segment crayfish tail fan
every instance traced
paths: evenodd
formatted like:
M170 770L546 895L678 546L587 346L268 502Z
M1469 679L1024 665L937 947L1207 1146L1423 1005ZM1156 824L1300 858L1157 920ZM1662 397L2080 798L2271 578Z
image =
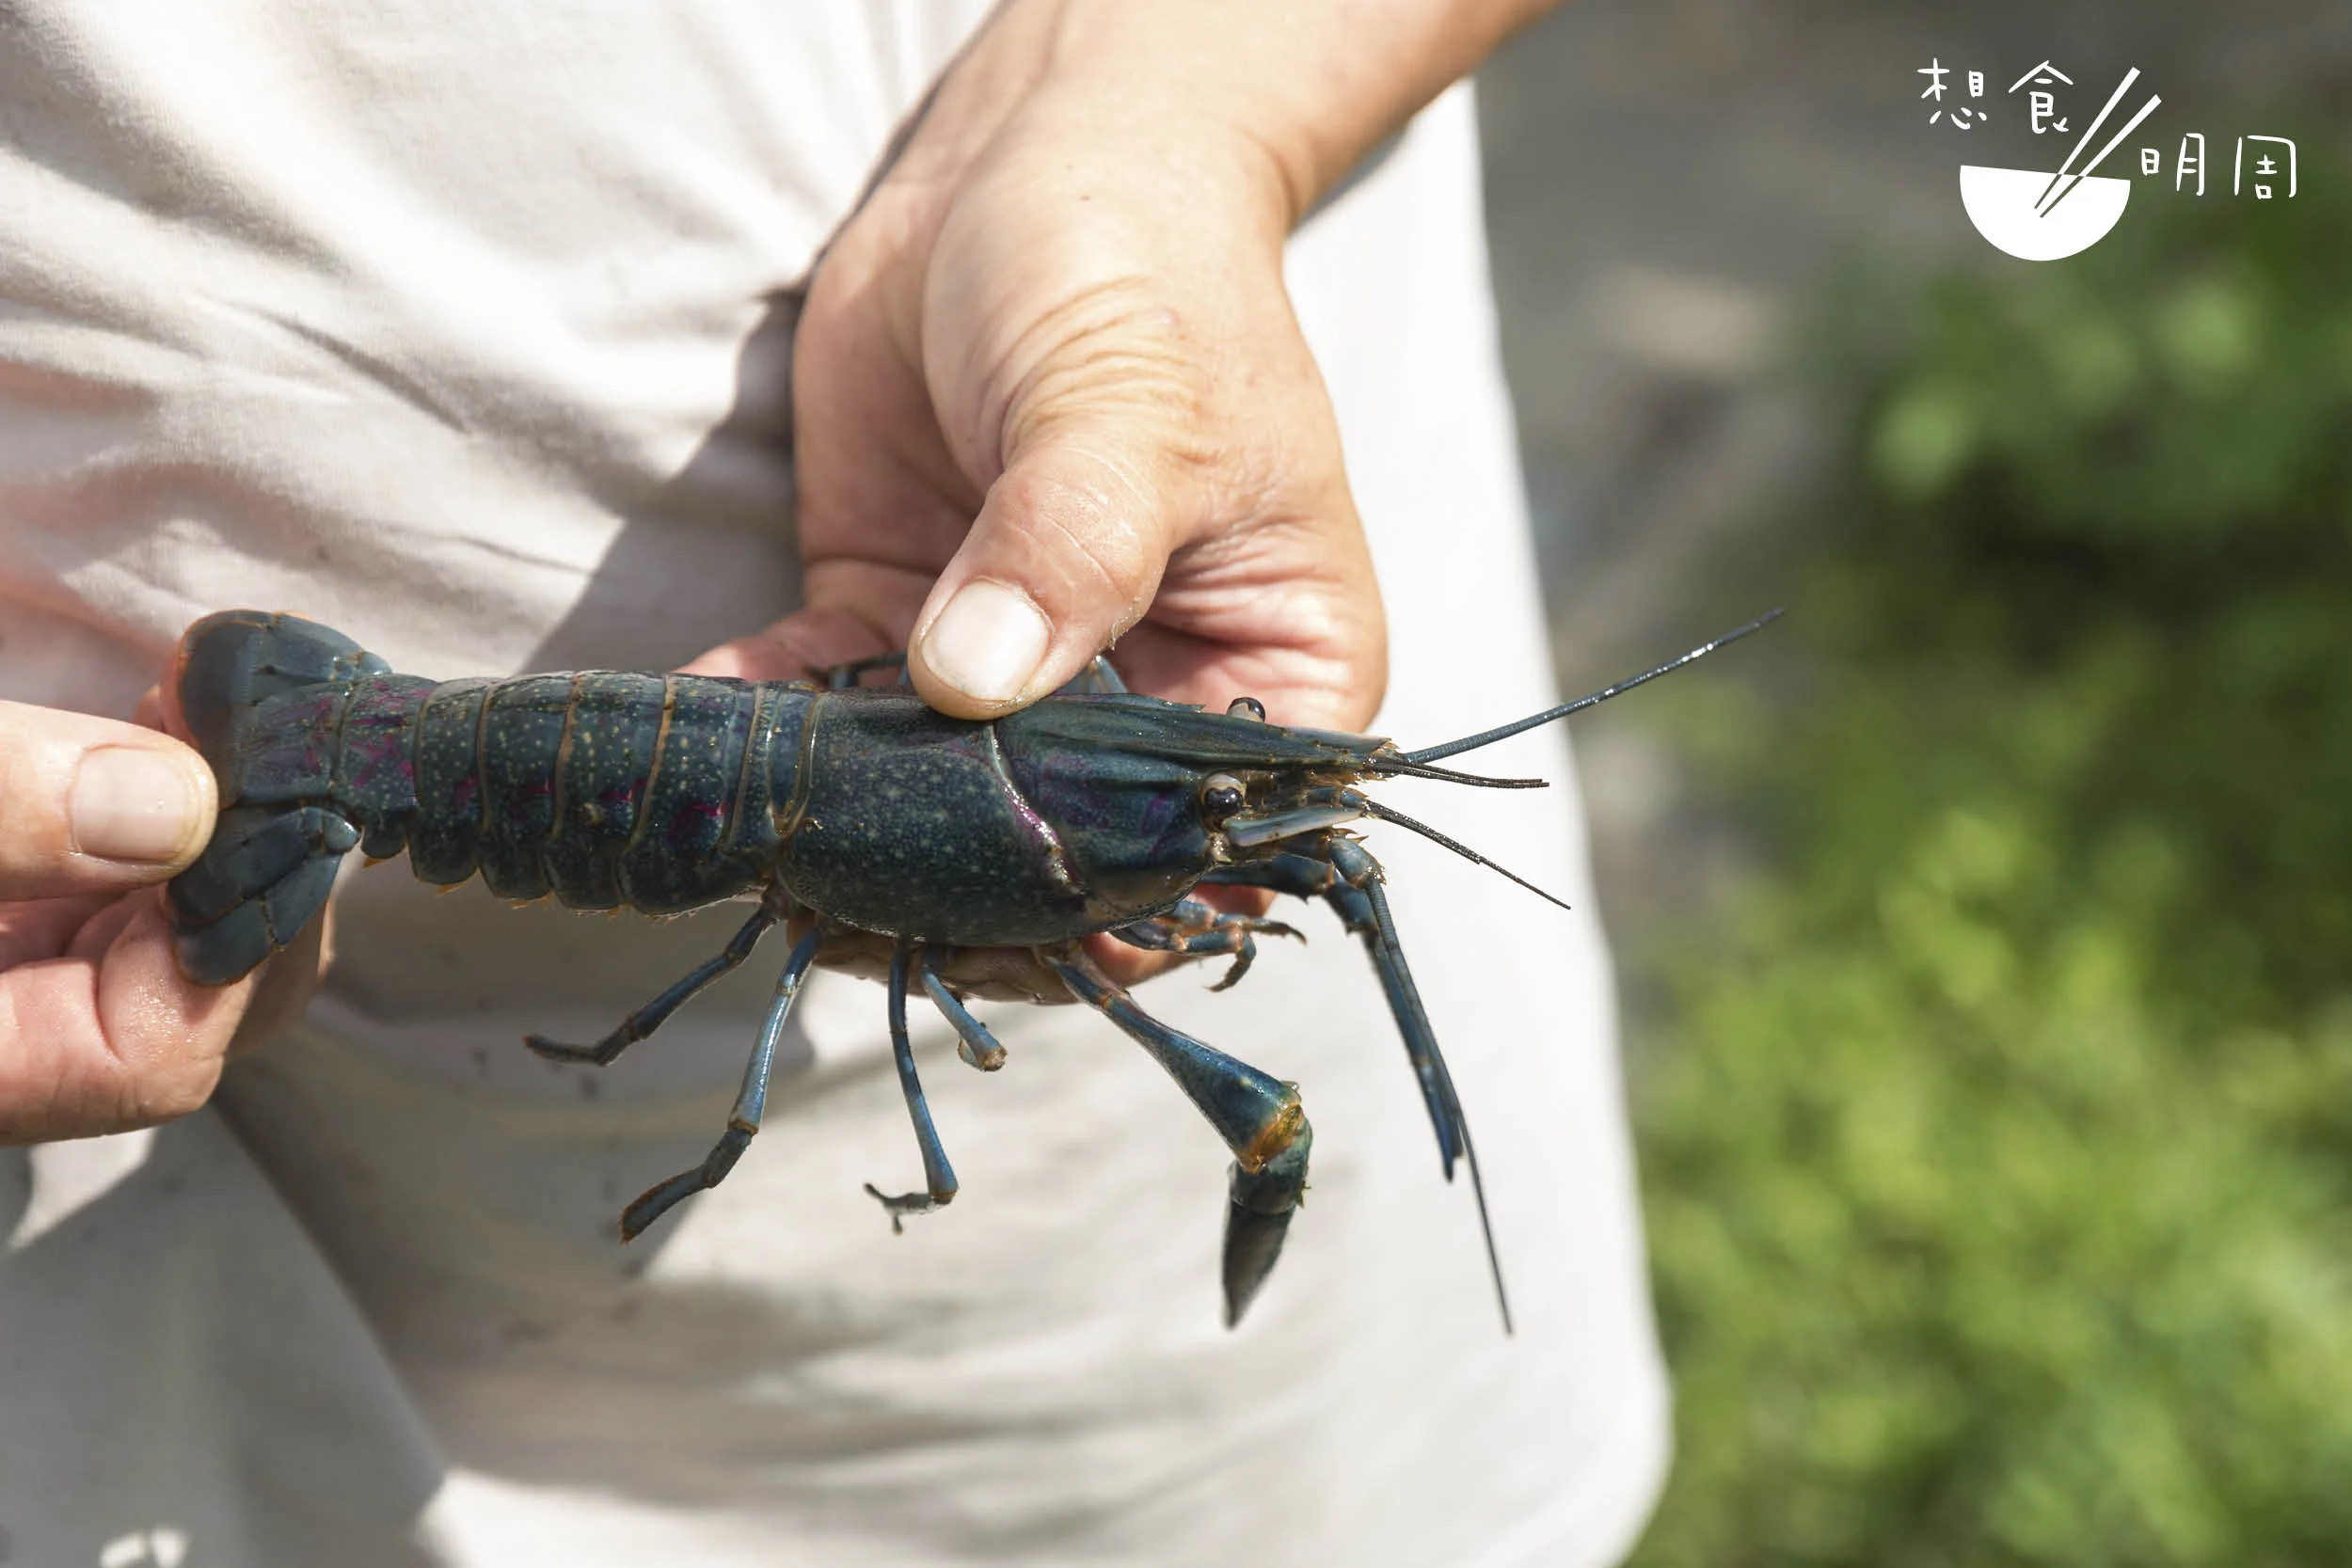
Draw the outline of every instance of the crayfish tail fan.
M232 780L223 771L236 765L241 741L250 735L256 710L269 698L307 687L329 685L345 686L363 675L389 673L388 665L333 628L292 615L242 610L218 612L197 621L185 631L176 650L172 686L193 743L212 765L222 784L224 803L234 799L228 791Z
M181 972L199 985L232 984L293 941L326 904L342 856L360 844L360 832L330 798L342 708L354 683L389 668L332 629L292 616L236 610L204 618L184 634L174 663L174 696L192 740L213 768L224 807L205 849L167 889L167 906Z

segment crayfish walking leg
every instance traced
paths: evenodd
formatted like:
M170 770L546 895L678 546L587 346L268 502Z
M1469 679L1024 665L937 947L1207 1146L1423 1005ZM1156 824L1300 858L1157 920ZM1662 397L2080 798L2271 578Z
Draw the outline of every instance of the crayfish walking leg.
M1040 956L1080 999L1096 1007L1154 1056L1233 1151L1222 1270L1228 1326L1236 1325L1279 1257L1288 1227L1305 1189L1311 1133L1295 1087L1214 1049L1147 1015L1075 945L1057 951L1041 950Z
M525 1036L525 1044L542 1057L552 1060L588 1063L600 1067L610 1065L630 1045L648 1037L679 1007L722 976L741 965L769 928L790 912L791 900L773 885L754 914L719 955L702 964L635 1012L596 1045L584 1047L564 1043L534 1035Z
M1124 943L1149 951L1169 952L1187 957L1230 956L1234 959L1224 975L1209 989L1224 991L1236 984L1249 970L1256 956L1254 935L1262 934L1305 939L1295 928L1278 921L1217 911L1195 899L1184 898L1170 911L1114 930L1111 934Z
M917 1075L907 1022L906 1007L911 964L916 960L910 942L901 938L895 946L889 976L888 1021L898 1078L918 1142L926 1179L926 1191L889 1196L868 1182L864 1189L891 1213L894 1233L903 1232L902 1219L905 1214L929 1212L953 1200L959 1187L939 1138ZM975 1021L969 1021L986 1045L979 1048L1001 1058L1002 1050ZM960 1032L970 1016L958 1005L949 1009L942 1004ZM968 1036L963 1044L968 1059L976 1048ZM928 983L928 954L923 960ZM944 987L932 994L945 995Z
M968 1065L983 1071L995 1071L1004 1065L1008 1053L984 1025L967 1010L934 971L946 959L947 950L935 944L926 947L919 973L921 984L959 1035L959 1056Z
M632 1240L674 1206L695 1193L716 1186L727 1174L759 1130L779 1040L800 987L822 944L825 931L820 922L798 942L779 978L724 1132L702 1164L663 1181L638 1197L625 1210L620 1226L624 1240Z

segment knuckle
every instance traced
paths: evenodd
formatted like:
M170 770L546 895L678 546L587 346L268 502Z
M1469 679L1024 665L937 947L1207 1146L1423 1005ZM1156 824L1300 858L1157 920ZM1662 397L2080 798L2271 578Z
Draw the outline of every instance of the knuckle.
M1009 455L1048 436L1068 420L1132 419L1141 416L1176 427L1206 423L1215 404L1215 387L1203 351L1182 310L1167 301L1150 278L1123 276L1073 290L1032 318L1012 340L1002 360L1009 372L1000 424L1002 450Z
M1062 586L1128 594L1155 573L1168 552L1156 496L1132 466L1087 448L1064 451L1053 464L1029 466L1006 477L1003 511Z

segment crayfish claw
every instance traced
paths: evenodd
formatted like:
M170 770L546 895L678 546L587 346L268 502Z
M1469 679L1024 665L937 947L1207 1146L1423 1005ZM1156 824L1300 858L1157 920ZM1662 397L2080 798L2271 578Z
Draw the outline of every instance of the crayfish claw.
M1303 933L1281 922L1253 917L1230 915L1220 917L1220 930L1227 932L1238 931L1237 945L1233 946L1234 958L1225 974L1209 988L1212 991L1223 991L1235 986L1249 970L1256 958L1254 936L1259 934L1294 938L1304 942L1306 939Z
M1253 1174L1235 1164L1230 1167L1229 1204L1222 1253L1222 1282L1228 1328L1236 1327L1279 1259L1291 1220L1303 1200L1311 1131L1302 1120L1296 1139Z

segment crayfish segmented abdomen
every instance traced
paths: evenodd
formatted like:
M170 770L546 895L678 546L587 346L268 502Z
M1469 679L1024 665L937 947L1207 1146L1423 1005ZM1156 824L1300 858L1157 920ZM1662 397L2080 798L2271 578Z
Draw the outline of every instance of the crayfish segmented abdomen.
M180 676L187 718L220 783L227 828L170 893L182 965L193 979L216 984L235 979L291 941L325 899L334 860L354 845L373 860L407 853L419 879L452 886L480 873L494 895L515 900L553 897L572 908L672 913L754 891L772 876L784 840L778 825L811 689L708 677L604 673L433 682L392 673L335 632L291 617L232 612L199 623L183 644Z

